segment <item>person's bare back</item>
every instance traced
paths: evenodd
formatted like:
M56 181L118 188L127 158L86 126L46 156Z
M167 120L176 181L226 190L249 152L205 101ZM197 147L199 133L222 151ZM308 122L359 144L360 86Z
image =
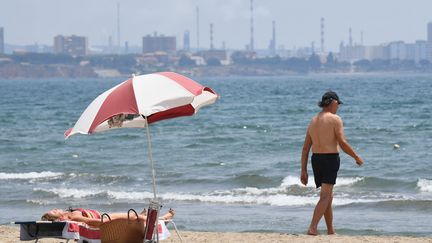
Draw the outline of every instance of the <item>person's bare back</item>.
M336 135L336 130L338 122L339 116L330 112L322 111L312 118L308 128L309 135L311 136L312 144L312 153L339 153L338 143Z

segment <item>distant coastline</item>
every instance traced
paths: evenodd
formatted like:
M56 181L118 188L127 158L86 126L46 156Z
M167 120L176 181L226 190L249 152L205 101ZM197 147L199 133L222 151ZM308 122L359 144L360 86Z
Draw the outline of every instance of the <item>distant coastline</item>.
M204 76L224 77L233 76L276 76L310 74L359 74L390 73L407 73L430 74L432 71L428 70L376 70L372 71L358 70L326 70L328 69L312 70L303 72L280 68L281 67L264 66L231 65L210 67L208 66L184 67L166 67L152 68L140 70L136 70L131 72L122 72L121 70L113 68L97 68L89 66L54 64L9 64L5 65L0 65L0 79L37 78L115 78L128 77L135 73L136 75L164 71L174 71L189 76L201 77Z
M164 71L174 71L189 76L273 76L321 73L339 73L343 74L362 73L432 73L432 63L426 60L418 62L397 59L387 60L378 59L372 60L360 60L353 62L339 61L330 54L323 58L315 54L303 58L295 57L283 58L278 56L262 57L233 55L227 63L215 58L211 58L199 65L186 55L176 56L149 56L137 54L114 55L75 56L60 54L38 53L21 53L23 54L0 55L0 79L32 78L107 78L122 77Z

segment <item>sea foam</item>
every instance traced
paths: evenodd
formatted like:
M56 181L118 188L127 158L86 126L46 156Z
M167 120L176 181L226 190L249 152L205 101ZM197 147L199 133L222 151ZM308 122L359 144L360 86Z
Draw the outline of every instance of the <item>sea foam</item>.
M0 173L0 180L5 180L18 179L23 180L28 179L32 179L51 178L55 178L59 177L63 175L63 173L47 171L42 171L44 172L37 172L17 173Z
M349 186L361 181L365 179L361 177L339 177L337 179L335 187L344 186ZM281 187L288 187L294 185L304 186L302 185L300 181L300 177L292 176L288 176L283 179L283 180L281 184ZM314 177L313 176L309 176L308 181L308 187L315 187L314 181Z
M34 188L33 191L40 192L52 193L61 198L83 198L92 196L104 193L106 191L100 190L81 189L65 188L52 188L48 189L42 188Z
M418 187L420 191L425 192L432 192L432 180L424 179L419 179L417 183L417 187Z
M231 191L227 191L225 192L217 192L202 194L178 193L163 193L158 195L162 200L167 201L171 200L176 201L202 202L207 203L239 204L256 204L278 206L296 206L315 205L320 198L316 196L299 196L279 194L269 195L260 195L246 194L238 195ZM148 192L136 192L132 193L116 192L106 192L112 197L119 200L133 200L139 201L148 199L152 197L152 193ZM345 205L355 203L364 203L381 201L378 199L362 199L340 198L334 198L334 205Z

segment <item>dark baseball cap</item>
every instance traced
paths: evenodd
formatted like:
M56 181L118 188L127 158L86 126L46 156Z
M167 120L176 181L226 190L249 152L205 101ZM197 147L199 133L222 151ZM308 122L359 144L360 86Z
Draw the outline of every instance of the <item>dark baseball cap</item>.
M328 103L328 101L336 100L338 103L339 104L343 104L341 100L340 101L338 94L337 96L336 92L332 91L329 91L325 93L321 99L321 103L326 104L324 103Z

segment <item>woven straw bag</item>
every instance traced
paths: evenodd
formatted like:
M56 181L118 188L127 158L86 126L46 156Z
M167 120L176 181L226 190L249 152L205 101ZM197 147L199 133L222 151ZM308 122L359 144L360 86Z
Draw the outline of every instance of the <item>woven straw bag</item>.
M101 219L103 224L100 226L101 238L101 243L142 243L144 239L144 226L145 222L139 219L137 214L135 210L129 208L128 213L128 219L119 219L111 220L108 214L103 214ZM132 211L135 213L136 219L130 219L130 213ZM104 216L107 216L109 219L109 221L104 223L103 220Z

